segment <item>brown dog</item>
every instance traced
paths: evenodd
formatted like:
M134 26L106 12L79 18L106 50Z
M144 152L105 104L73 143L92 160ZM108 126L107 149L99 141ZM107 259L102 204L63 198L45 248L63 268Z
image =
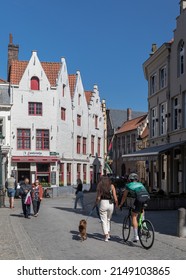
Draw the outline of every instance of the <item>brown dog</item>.
M86 232L87 224L86 220L82 219L81 221L80 219L79 228L79 232L81 237L81 241L83 241L87 239L87 233Z

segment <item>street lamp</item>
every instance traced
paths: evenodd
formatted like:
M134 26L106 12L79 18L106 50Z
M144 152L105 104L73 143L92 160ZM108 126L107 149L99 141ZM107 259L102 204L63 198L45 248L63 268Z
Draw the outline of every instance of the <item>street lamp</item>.
M2 150L1 148L3 144L3 141L4 137L0 131L0 208L3 207L4 207L4 193L2 183Z

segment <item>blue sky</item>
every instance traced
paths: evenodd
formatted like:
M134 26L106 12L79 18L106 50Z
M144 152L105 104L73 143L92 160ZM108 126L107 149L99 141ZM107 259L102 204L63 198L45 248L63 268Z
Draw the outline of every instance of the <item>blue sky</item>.
M6 79L7 61L7 48L9 40L9 33L13 34L13 43L19 45L19 60L29 60L31 55L32 50L37 50L40 61L52 61L59 62L61 57L65 57L67 64L69 74L73 74L78 70L80 70L85 90L92 90L94 83L98 85L101 98L106 100L107 107L115 109L125 109L129 107L138 111L147 111L147 83L144 77L142 65L145 60L149 57L152 43L157 43L158 47L167 42L173 38L173 31L176 26L176 18L179 14L179 0L76 0L34 0L30 1L20 0L1 0L0 33L0 77Z

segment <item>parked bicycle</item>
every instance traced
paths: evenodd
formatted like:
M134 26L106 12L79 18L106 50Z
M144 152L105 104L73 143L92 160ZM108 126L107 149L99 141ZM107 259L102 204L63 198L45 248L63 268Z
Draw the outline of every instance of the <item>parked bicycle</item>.
M153 225L148 219L144 219L143 221L143 208L139 216L138 223L138 234L141 245L146 249L150 249L153 245L154 241L155 233ZM129 207L129 209L128 214L124 217L122 229L122 233L124 242L127 242L130 236L130 234L132 226L132 222L131 217L132 207ZM147 204L144 204L144 208L147 207Z

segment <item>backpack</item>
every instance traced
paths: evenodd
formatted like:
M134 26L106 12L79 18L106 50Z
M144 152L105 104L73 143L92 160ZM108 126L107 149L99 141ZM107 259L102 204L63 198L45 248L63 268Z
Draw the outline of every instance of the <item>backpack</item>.
M150 201L150 196L148 192L144 189L141 190L136 193L136 199L140 202L144 203L148 201L149 199Z

